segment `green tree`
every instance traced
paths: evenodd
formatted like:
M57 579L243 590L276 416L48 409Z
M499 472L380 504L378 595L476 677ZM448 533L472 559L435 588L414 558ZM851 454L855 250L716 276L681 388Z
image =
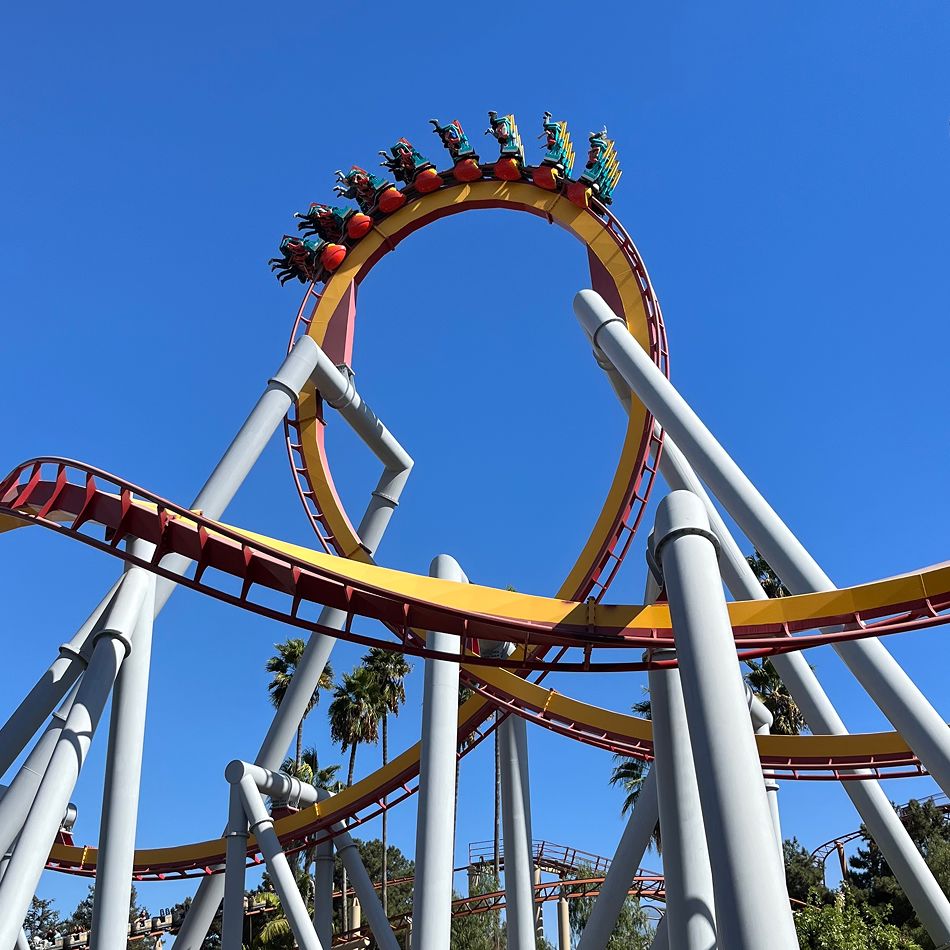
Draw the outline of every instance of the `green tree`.
M654 936L654 931L644 910L637 898L628 897L624 902L614 928L606 945L606 950L649 950ZM572 934L575 939L579 938L587 924L594 905L595 897L575 896L569 899L569 917ZM573 877L580 880L594 876L590 867L580 867L574 871ZM583 885L566 885L569 893L582 894L585 890Z
M614 756L616 762L608 784L620 786L624 790L625 795L621 810L622 816L633 810L636 805L652 763L640 758L618 755ZM652 710L648 688L643 688L644 698L632 706L633 713L647 719L652 719ZM659 825L657 825L651 837L652 843L658 853L662 852Z
M86 896L80 901L70 917L62 921L59 927L61 933L65 935L90 931L92 924L93 910L95 895L95 884L90 884ZM131 889L129 913L129 924L134 923L142 913L149 917L147 908L138 904L138 896L134 884ZM151 950L154 946L154 938L146 937L136 941L137 950Z
M387 849L386 858L391 880L395 882L389 887L390 917L397 918L401 915L411 915L413 896L413 878L415 871L415 863L395 846L389 845ZM354 838L361 859L371 880L377 882L381 880L383 858L382 843L379 838L364 840ZM346 886L346 875L338 854L335 859L334 874L334 887L341 889ZM342 908L336 907L334 913L334 926L340 930L345 930L349 924L343 919Z
M747 555L746 560L769 598L783 597L791 595L789 591L784 585L768 563L756 549L753 554Z
M265 876L262 889L253 895L255 900L262 901L274 910L267 915L252 943L254 947L263 950L295 950L297 945L279 898L272 888L269 877ZM310 906L312 913L313 893L313 881L296 860L292 865L298 889L306 904Z
M807 724L799 708L789 693L770 660L761 661L747 661L748 671L746 678L749 685L773 716L772 734L797 735L807 731ZM790 593L763 557L755 550L746 560L769 598L786 597Z
M933 946L882 854L862 824L861 831L864 844L850 860L849 882L857 899L861 899L871 907L880 909L888 922L898 927L926 950ZM950 891L950 826L944 813L931 801L912 801L900 809L900 817L912 840L934 872L938 882L945 893Z
M901 932L900 928L886 922L883 909L873 907L863 902L848 888L836 892L832 901L824 903L814 900L795 914L795 925L801 950L921 950L921 946Z
M384 768L388 762L388 715L398 715L399 710L406 700L405 679L412 669L402 653L372 647L363 658L363 667L369 671L376 694L376 703L381 714L382 736L382 763ZM388 870L387 866L388 812L384 796L382 818L382 856L381 901L384 909L388 914Z
M336 686L328 711L332 741L340 744L345 755L348 749L350 753L347 777L347 787L351 786L354 778L356 751L360 744L378 742L380 711L374 681L369 671L359 665L349 674L344 674L342 682Z
M305 649L305 642L300 638L288 638L285 642L274 644L276 652L265 664L265 671L273 675L268 687L271 703L277 709L282 702ZM332 688L334 677L332 667L327 663L297 727L295 760L298 764L302 758L304 720L318 703L320 691Z
M351 786L354 780L356 752L360 743L378 742L380 713L377 693L372 675L365 667L358 666L349 674L344 674L342 682L336 687L328 710L331 738L342 745L342 752L350 751L347 781L347 787ZM344 869L342 909L343 930L348 930L348 915L346 877Z
M787 887L789 898L803 903L813 900L820 902L826 899L830 893L824 884L823 871L811 855L800 843L796 837L783 841L783 850Z
M30 944L37 938L47 939L51 934L59 934L60 918L59 912L53 906L54 900L42 899L33 896L30 907L24 920L24 930Z
M451 938L451 950L494 950L494 948L507 946L499 910L490 910L463 917L454 917L452 921ZM495 893L501 890L499 879L495 876L492 866L469 872L468 887L469 897L476 897Z
M335 764L324 767L319 766L317 751L313 746L304 749L299 762L289 756L282 764L281 771L318 788L327 789L337 781L336 777L341 767Z

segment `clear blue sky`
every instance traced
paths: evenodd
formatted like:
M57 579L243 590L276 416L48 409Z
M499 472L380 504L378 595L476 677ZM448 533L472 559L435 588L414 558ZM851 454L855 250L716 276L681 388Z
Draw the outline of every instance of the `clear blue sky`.
M515 111L531 155L543 109L569 121L577 139L606 122L625 168L614 208L642 249L665 310L675 382L839 585L860 582L948 558L947 384L950 190L950 10L945 3L723 4L557 5L494 15L375 4L258 6L17 4L6 13L1 48L4 197L0 221L3 333L3 471L35 453L86 459L187 505L280 359L299 298L298 285L280 289L265 265L295 211L332 196L333 169L363 164L403 134L445 164L428 118L460 119L480 146L487 110ZM436 552L454 553L474 580L541 593L555 590L597 510L616 457L623 420L570 312L571 296L587 282L584 252L569 236L533 219L495 212L452 219L413 237L382 262L362 290L355 363L362 391L416 458L416 468L380 561L423 573ZM288 630L182 590L157 624L139 841L149 847L214 835L225 817L224 763L254 753L270 717L263 663ZM0 541L7 660L0 667L0 715L6 715L115 576L115 561L36 529ZM607 788L610 757L531 729L534 836L610 855L620 832L619 792ZM276 438L227 515L230 521L305 544L310 537ZM784 830L812 846L857 824L843 792L828 783L783 784ZM459 847L491 835L491 758L488 747L463 761ZM946 631L941 629L888 642L946 716ZM883 728L886 723L828 650L809 657L854 731ZM371 459L336 428L329 437L337 481L355 512L378 474ZM552 686L623 710L640 695L637 676L557 677ZM79 843L97 840L103 735L76 790ZM394 726L394 752L417 737L422 674L415 663L406 709ZM638 548L612 591L612 600L639 599L644 565ZM41 891L71 908L86 884L46 874ZM393 841L411 853L415 803L394 813ZM307 739L333 760L321 705L308 722ZM187 894L179 884L140 888L152 909ZM897 801L933 790L928 780L889 785ZM346 672L360 652L341 644L332 664ZM374 767L377 751L360 751L358 772Z

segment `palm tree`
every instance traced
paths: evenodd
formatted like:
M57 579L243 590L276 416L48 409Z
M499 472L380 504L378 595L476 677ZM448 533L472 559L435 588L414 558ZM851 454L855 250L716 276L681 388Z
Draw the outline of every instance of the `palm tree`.
M317 751L311 746L304 750L300 761L298 762L293 758L287 757L281 767L281 771L318 788L327 788L336 781L336 775L340 768L337 764L324 767L319 767Z
M748 670L747 679L749 685L773 715L773 724L770 731L774 734L797 735L807 731L807 724L801 711L785 686L770 659L761 662L747 661ZM765 559L756 549L746 559L769 598L786 597L790 593Z
M622 816L635 808L644 782L651 768L651 763L643 759L619 755L615 755L616 764L613 768L609 784L622 786L626 793L621 811ZM632 705L632 712L647 719L653 718L648 688L643 687L644 699ZM657 852L661 854L661 842L658 824L652 835L652 840Z
M344 674L341 683L336 686L328 709L331 739L341 745L343 752L350 751L347 780L347 788L353 784L356 752L359 744L378 742L380 713L374 679L366 668L358 666L349 674Z
M362 659L363 668L369 671L373 683L382 724L382 763L384 768L388 762L388 718L390 714L397 715L401 706L406 699L404 680L412 668L401 653L372 647ZM382 871L381 900L384 911L388 914L388 898L387 833L388 811L384 795L382 818Z
M270 890L263 890L253 895L255 900L262 901L275 910L261 929L252 945L267 950L294 950L297 946L288 920L277 894ZM312 903L313 895L313 887L312 882L305 868L293 867L298 889L306 904Z
M349 674L344 674L342 682L336 686L328 711L332 741L340 743L344 754L349 747L350 753L347 782L347 788L353 784L356 752L359 744L378 741L378 725L380 714L374 680L366 668L358 666ZM344 932L348 929L347 880L344 867L342 894L342 920Z
M756 549L752 554L747 555L746 559L769 598L789 596L790 593L768 563Z
M299 638L290 638L286 641L273 645L277 653L268 660L264 669L273 676L267 687L272 705L277 709L283 700L290 683L296 671L305 649L305 642ZM297 727L295 762L299 765L302 759L303 737L303 726L304 720L318 703L320 691L330 689L333 684L333 670L328 663L322 673L305 711Z

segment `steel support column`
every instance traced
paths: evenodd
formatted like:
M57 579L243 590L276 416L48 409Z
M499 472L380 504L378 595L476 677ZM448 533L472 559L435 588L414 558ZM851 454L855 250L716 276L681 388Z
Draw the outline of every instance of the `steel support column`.
M129 651L132 634L152 579L142 569L132 569L125 574L117 594L102 618L92 655L29 812L12 855L8 871L0 884L0 946L13 946L35 891L98 723L121 665Z
M5 854L11 850L28 814L65 724L79 688L76 682L52 718L0 800L0 854Z
M701 501L694 494L680 490L665 497L658 508L652 546L655 562L661 566L668 596L695 767L715 884L716 925L721 945L736 950L759 950L763 947L797 950L798 944L786 890L784 868L774 847L774 834L757 752L716 558L716 543Z
M577 950L604 950L621 912L634 876L639 868L659 819L657 788L657 778L652 768L641 786L636 806L628 820L587 923L580 937ZM644 604L654 603L660 591L653 574L648 571L644 591Z
M349 876L350 882L359 901L375 940L381 950L400 950L387 916L383 910L380 899L360 857L356 844L342 823L333 826L334 834L334 846Z
M243 776L237 784L251 833L255 835L281 903L282 908L298 946L304 950L329 950L320 944L305 904L299 890L292 870L283 851L273 827L273 820L267 812L260 792L252 775L248 773Z
M328 838L317 844L315 855L314 880L314 910L313 921L319 939L326 948L331 946L333 933L334 849L332 839Z
M450 945L451 927L456 782L459 662L427 658L425 662L420 749L420 764L415 851L416 859L412 914L415 925L413 936L413 950L442 950ZM455 558L440 554L431 562L430 576L462 583L468 580ZM458 636L431 630L425 639L429 648L447 654L458 654L461 650Z
M321 392L336 400L342 414L386 466L380 482L386 488L380 493L379 485L371 499L358 528L361 544L370 555L374 554L389 523L389 515L396 506L412 463L411 458L359 397L352 384L332 363L318 346L310 340L308 371L323 388ZM324 634L312 634L255 759L256 763L270 770L278 770L299 724L306 712L315 689L337 640ZM223 898L223 882L220 875L210 875L202 879L177 937L175 950L199 950ZM346 621L346 612L326 607L319 614L318 624L341 630ZM305 379L300 380L294 394L304 385ZM302 337L294 347L310 338Z
M670 946L682 950L709 950L717 946L714 888L685 705L679 669L654 669L648 673L652 713L654 749L663 861ZM669 659L676 655L670 649L652 653L653 660Z
M617 921L635 875L640 866L659 818L656 776L652 768L643 783L636 805L628 821L586 925L580 937L577 950L604 950Z
M147 575L147 588L131 639L131 652L121 666L114 685L100 827L96 882L90 941L101 947L121 946L128 937L128 918L137 821L151 654L155 588L155 576ZM132 542L132 549L144 557L152 556L153 546L139 540Z
M239 783L231 783L229 797L229 814L226 832L226 862L222 920L222 950L242 950L243 940L245 881L249 826L240 791ZM321 945L328 949L331 943L320 940Z
M683 451L702 478L793 594L836 589L833 583L627 330L626 325L596 292L585 289L575 296L574 311L593 342ZM832 644L835 650L896 729L901 733L943 790L950 795L950 728L880 641L872 638Z
M888 863L919 918L937 947L950 945L950 903L901 821L880 784L871 777L857 781L844 781L841 785ZM659 465L660 473L672 490L683 489L691 491L703 501L713 532L720 540L720 564L724 580L734 596L740 599L768 599L764 591L718 511L677 446L667 433ZM813 733L844 735L849 732L801 651L773 656L772 663ZM781 831L776 817L776 835L781 839Z
M658 920L650 950L676 950L676 948L670 944L669 937L667 916L666 913Z
M511 713L498 728L500 752L504 857L504 875L508 947L512 950L536 950L536 936L533 891L533 866L526 722L519 716Z
M79 677L86 663L91 634L115 595L121 582L119 578L70 641L61 645L57 657L0 729L0 777L6 772L31 738L50 715Z
M567 897L562 893L559 897L557 903L557 921L558 943L558 950L571 950L571 932L569 908L569 903Z

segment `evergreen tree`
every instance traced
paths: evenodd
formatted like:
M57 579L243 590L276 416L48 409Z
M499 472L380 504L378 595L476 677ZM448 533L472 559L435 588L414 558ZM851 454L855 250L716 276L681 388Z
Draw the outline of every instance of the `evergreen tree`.
M855 898L864 901L873 908L881 909L886 921L898 927L926 950L934 946L920 924L911 906L884 857L862 824L861 829L864 844L850 860L849 882L854 890ZM920 850L945 893L950 892L950 826L942 810L930 801L911 801L900 810L901 820L914 843Z
M606 945L606 950L649 950L653 941L654 931L638 898L628 897L624 902L614 928ZM575 939L580 937L590 918L596 897L572 897L569 901L569 916L572 934ZM594 876L590 867L579 867L572 876L580 880ZM575 893L580 893L583 886L576 885ZM568 893L572 886L567 885Z
M53 906L54 900L41 899L34 896L24 922L24 930L31 945L36 938L53 940L60 932L60 914Z
M822 902L828 899L830 893L824 884L823 870L814 860L809 852L794 837L783 841L783 850L788 894L790 899L804 903L811 901Z

